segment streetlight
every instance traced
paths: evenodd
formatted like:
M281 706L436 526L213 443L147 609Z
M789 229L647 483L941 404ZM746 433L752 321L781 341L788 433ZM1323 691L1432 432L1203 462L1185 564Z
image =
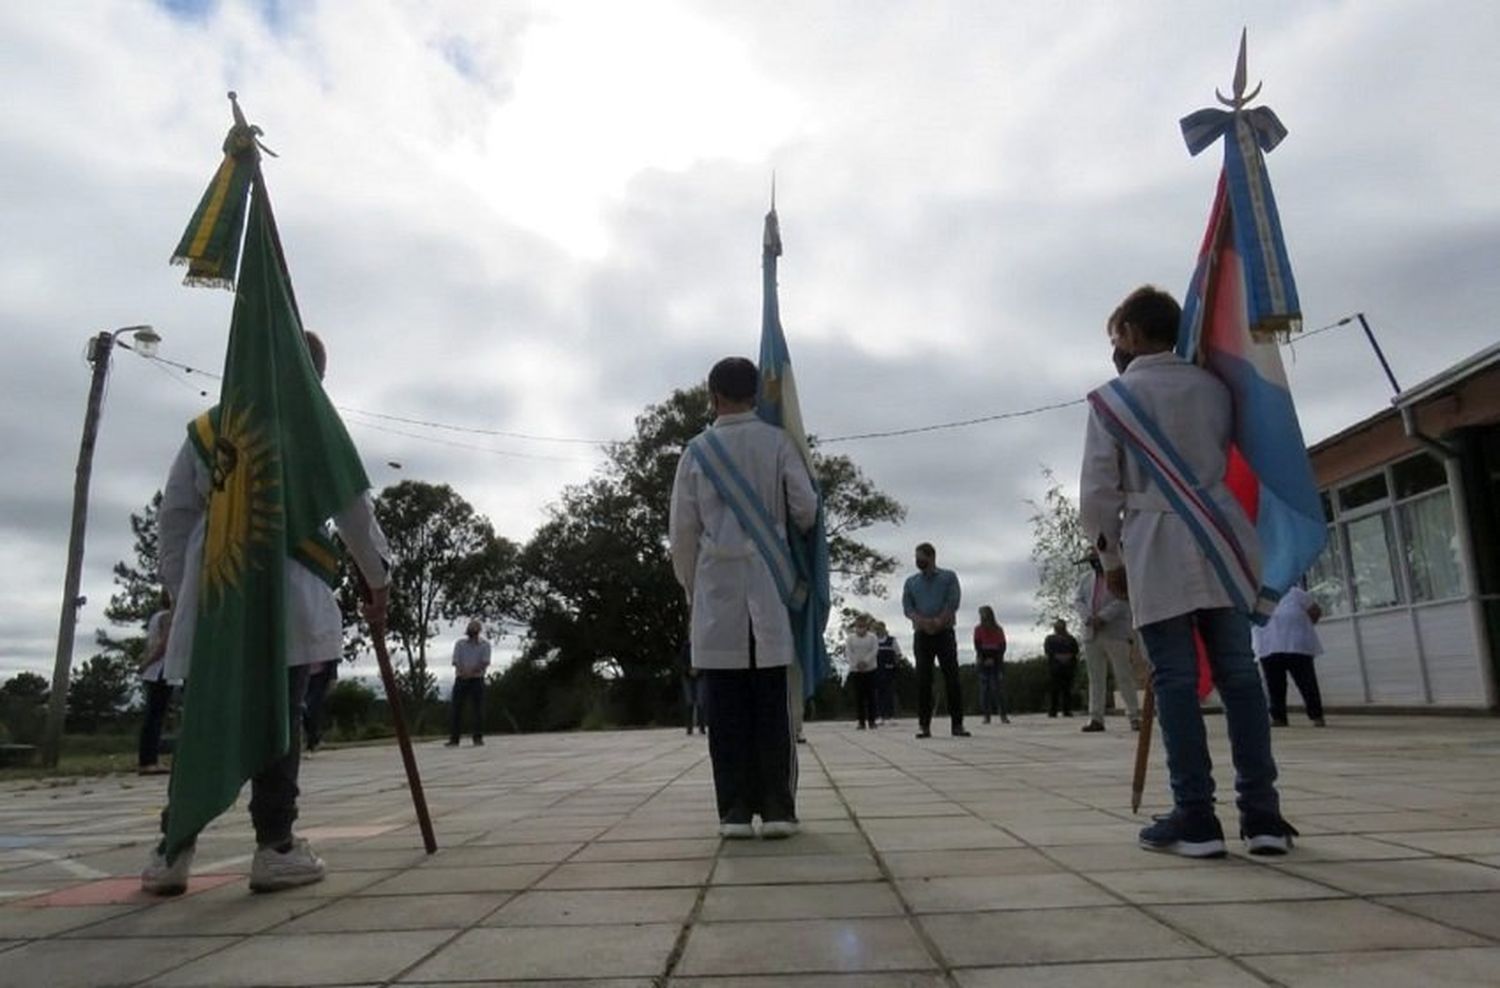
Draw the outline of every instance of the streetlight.
M137 345L136 349L145 356L152 356L162 337L149 325L136 325L100 333L89 342L87 357L93 369L76 472L69 545L56 652L42 753L43 765L54 768L59 757L78 608L82 602L79 592L92 461L111 353L121 334L131 334Z

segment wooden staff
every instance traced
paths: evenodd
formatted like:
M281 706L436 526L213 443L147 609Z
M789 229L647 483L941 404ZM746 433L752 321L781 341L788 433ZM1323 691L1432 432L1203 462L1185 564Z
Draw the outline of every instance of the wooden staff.
M1139 675L1144 669L1146 686L1140 704L1140 733L1136 737L1136 773L1131 777L1130 806L1131 813L1140 813L1140 799L1146 791L1146 766L1151 758L1151 732L1157 724L1157 694L1151 687L1151 665L1140 660L1140 649L1135 640L1131 638L1130 649L1131 670Z
M371 637L409 787L426 851L429 855L436 852L437 844L401 703L400 694L389 656L383 626L378 628L371 626ZM368 602L372 596L369 588L354 566L360 598Z

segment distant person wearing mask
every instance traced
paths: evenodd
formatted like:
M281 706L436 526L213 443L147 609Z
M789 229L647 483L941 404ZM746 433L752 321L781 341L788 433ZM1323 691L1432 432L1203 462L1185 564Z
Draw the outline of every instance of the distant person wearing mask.
M456 674L451 696L451 719L450 738L445 747L458 747L461 734L463 707L467 704L472 707L472 743L477 746L483 745L484 701L484 677L491 661L491 647L489 642L481 638L482 626L478 619L470 621L466 629L466 636L455 643L452 662Z
M903 592L903 611L913 626L918 689L919 739L929 738L934 705L933 672L935 661L940 667L944 678L946 703L954 737L966 738L971 735L963 726L962 696L958 670L956 638L954 627L961 596L959 580L953 571L939 568L936 563L936 549L925 541L915 548L915 565L919 571L906 580Z

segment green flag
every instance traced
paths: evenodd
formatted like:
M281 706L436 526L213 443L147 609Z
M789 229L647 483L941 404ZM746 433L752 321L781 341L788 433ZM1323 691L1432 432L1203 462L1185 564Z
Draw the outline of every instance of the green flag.
M236 122L223 142L224 157L172 255L171 264L186 264L189 269L183 283L233 289L236 266L244 224L247 191L258 168L258 129L246 124L236 102L234 112Z
M307 347L263 181L257 165L252 172L250 203L217 418L211 438L211 481L191 664L187 678L182 729L171 781L166 852L171 860L236 798L245 781L284 754L289 746L286 585L289 555L320 531L325 522L370 486L354 446L321 385Z

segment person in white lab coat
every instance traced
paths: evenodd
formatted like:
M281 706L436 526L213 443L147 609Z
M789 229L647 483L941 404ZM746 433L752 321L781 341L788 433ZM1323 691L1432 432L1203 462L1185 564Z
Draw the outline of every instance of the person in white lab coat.
M759 419L753 410L759 377L755 365L746 358L730 357L716 363L707 380L716 421L683 452L675 477L670 506L669 535L674 572L690 599L692 664L702 675L709 726L709 741L721 835L736 839L754 836L753 816L760 816L762 837L788 837L798 829L795 806L796 760L787 681L788 666L797 660L789 614L766 553L778 538L784 547L787 524L807 532L816 521L817 495L804 462L789 435ZM748 510L752 533L747 533L736 510Z
M1241 832L1252 853L1286 853L1295 831L1281 816L1265 698L1251 649L1249 624L1184 518L1178 513L1097 405L1090 411L1081 476L1080 516L1085 534L1098 550L1109 590L1130 601L1133 620L1152 665L1152 679L1167 757L1175 810L1140 832L1142 847L1194 857L1222 856L1226 851L1222 828L1214 810L1214 784L1197 688L1196 632L1202 639L1225 712L1236 777ZM1233 412L1230 393L1216 377L1173 353L1182 311L1169 294L1147 285L1129 295L1110 318L1111 337L1133 358L1119 379L1136 405L1175 450L1229 526L1246 565L1259 575L1259 546L1255 529L1224 483Z
M297 558L289 558L286 573L288 704L292 742L284 756L251 779L250 812L258 846L251 863L250 887L255 891L272 891L321 881L327 870L305 839L295 837L300 759L300 712L311 666L342 657L342 618L335 595L325 580ZM175 680L190 680L211 473L195 444L185 440L170 470L159 515L160 579L176 601L165 656L166 677ZM347 552L371 588L372 598L364 611L372 626L383 628L388 594L389 547L375 516L367 491L344 508L333 520ZM158 845L141 876L144 891L169 896L185 891L194 849L184 849L171 864ZM320 379L326 366L326 351L316 334L304 334ZM202 416L191 428L209 428ZM166 812L162 814L162 830L166 830Z
M849 664L849 680L855 695L858 730L877 728L874 678L876 674L879 640L871 629L869 616L861 614L857 616L846 636L846 648L845 657Z
M1105 730L1105 711L1107 691L1107 670L1112 667L1133 731L1140 728L1139 704L1135 679L1130 660L1131 629L1129 604L1108 589L1097 552L1091 550L1087 558L1090 570L1081 579L1074 596L1074 609L1080 619L1083 658L1088 672L1089 686L1089 719L1082 732L1099 732Z

